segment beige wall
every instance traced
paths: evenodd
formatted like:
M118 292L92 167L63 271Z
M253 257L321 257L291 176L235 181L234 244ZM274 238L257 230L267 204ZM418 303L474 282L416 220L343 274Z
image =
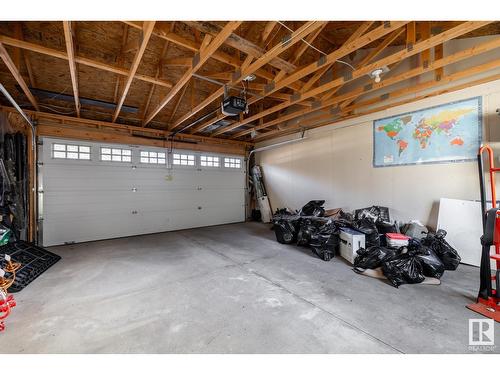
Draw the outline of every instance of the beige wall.
M283 207L299 208L308 201L314 199L325 199L327 208L341 207L348 210L373 205L390 206L392 218L400 220L418 219L432 227L436 227L439 201L441 197L461 199L479 199L479 188L476 162L417 165L396 167L372 168L373 143L372 138L373 120L450 102L475 96L483 96L483 140L500 142L500 117L494 111L500 107L500 81L494 81L486 84L400 106L359 118L319 128L306 132L306 140L258 153L257 161L263 168L266 186L273 210ZM293 135L257 145L258 147L298 137Z

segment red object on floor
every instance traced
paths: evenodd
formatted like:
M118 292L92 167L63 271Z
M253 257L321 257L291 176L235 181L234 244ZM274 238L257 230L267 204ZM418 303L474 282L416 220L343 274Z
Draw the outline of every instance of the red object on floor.
M496 187L496 173L500 172L500 168L494 168L494 157L493 150L489 145L481 146L478 153L478 164L480 183L481 202L483 218L483 235L481 239L482 246L480 276L480 287L476 303L471 304L466 307L471 310L496 321L500 322L500 241L500 209L497 208ZM488 153L490 184L492 208L487 210L487 199L485 185L482 153L485 151ZM496 263L496 275L492 275L491 268L491 263L492 260ZM495 252L491 253L491 246L494 246Z
M411 238L407 236L399 233L386 233L386 237L392 240L408 240Z
M1 297L3 297L0 301L0 332L4 330L5 330L5 326L4 321L10 314L12 308L16 306L16 302L13 295L8 295L4 297L4 295ZM1 294L5 293L2 291L0 291Z
M500 323L500 310L497 310L493 307L489 307L488 305L488 301L479 298L477 303L467 305L467 308L488 318L495 320L495 321Z

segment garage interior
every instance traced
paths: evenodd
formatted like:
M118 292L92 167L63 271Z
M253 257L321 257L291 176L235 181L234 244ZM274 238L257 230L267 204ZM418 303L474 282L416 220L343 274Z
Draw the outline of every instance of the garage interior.
M495 340L500 343L498 294L498 248L480 245L486 207L495 207L495 180L490 178L487 158L481 166L484 186L479 183L477 154L480 145L490 145L498 166L500 146L500 21L188 21L0 21L0 145L1 149L0 254L6 254L0 279L2 328L3 353L470 353L469 319L488 317L495 320ZM398 138L411 117L428 110L476 104L476 134L463 126L473 119L461 113L432 127L420 119L411 138ZM411 248L436 245L445 251L434 254L443 271L429 270L422 259L417 276L390 276L393 260L416 261ZM434 150L437 134L446 137L447 147L438 148L432 159L397 163L415 143L417 151ZM362 235L364 245L350 251L351 260L342 253L343 235ZM360 267L360 262L389 249L391 256L371 267ZM379 136L395 146L395 155L377 154ZM400 124L379 126L381 120L405 116ZM461 150L449 157L447 149ZM479 283L487 276L489 287ZM419 229L409 236L409 227Z

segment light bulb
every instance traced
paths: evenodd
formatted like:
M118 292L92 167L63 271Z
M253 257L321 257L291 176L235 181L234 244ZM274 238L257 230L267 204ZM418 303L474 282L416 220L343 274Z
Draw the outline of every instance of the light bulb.
M374 80L377 84L378 83L381 81L381 78L379 74L376 74Z

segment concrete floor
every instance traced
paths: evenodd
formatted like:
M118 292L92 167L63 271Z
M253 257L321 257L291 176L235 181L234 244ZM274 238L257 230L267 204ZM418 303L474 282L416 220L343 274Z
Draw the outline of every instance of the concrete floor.
M196 229L57 247L50 249L64 258L23 291L15 295L18 305L6 322L7 328L0 336L3 351L11 353L458 353L468 353L468 319L481 317L464 308L474 298L478 284L478 269L461 265L458 271L444 273L441 286L405 285L397 289L380 280L358 275L340 257L326 263L313 256L308 249L278 244L267 224L247 223ZM496 342L500 344L500 326L496 324Z

